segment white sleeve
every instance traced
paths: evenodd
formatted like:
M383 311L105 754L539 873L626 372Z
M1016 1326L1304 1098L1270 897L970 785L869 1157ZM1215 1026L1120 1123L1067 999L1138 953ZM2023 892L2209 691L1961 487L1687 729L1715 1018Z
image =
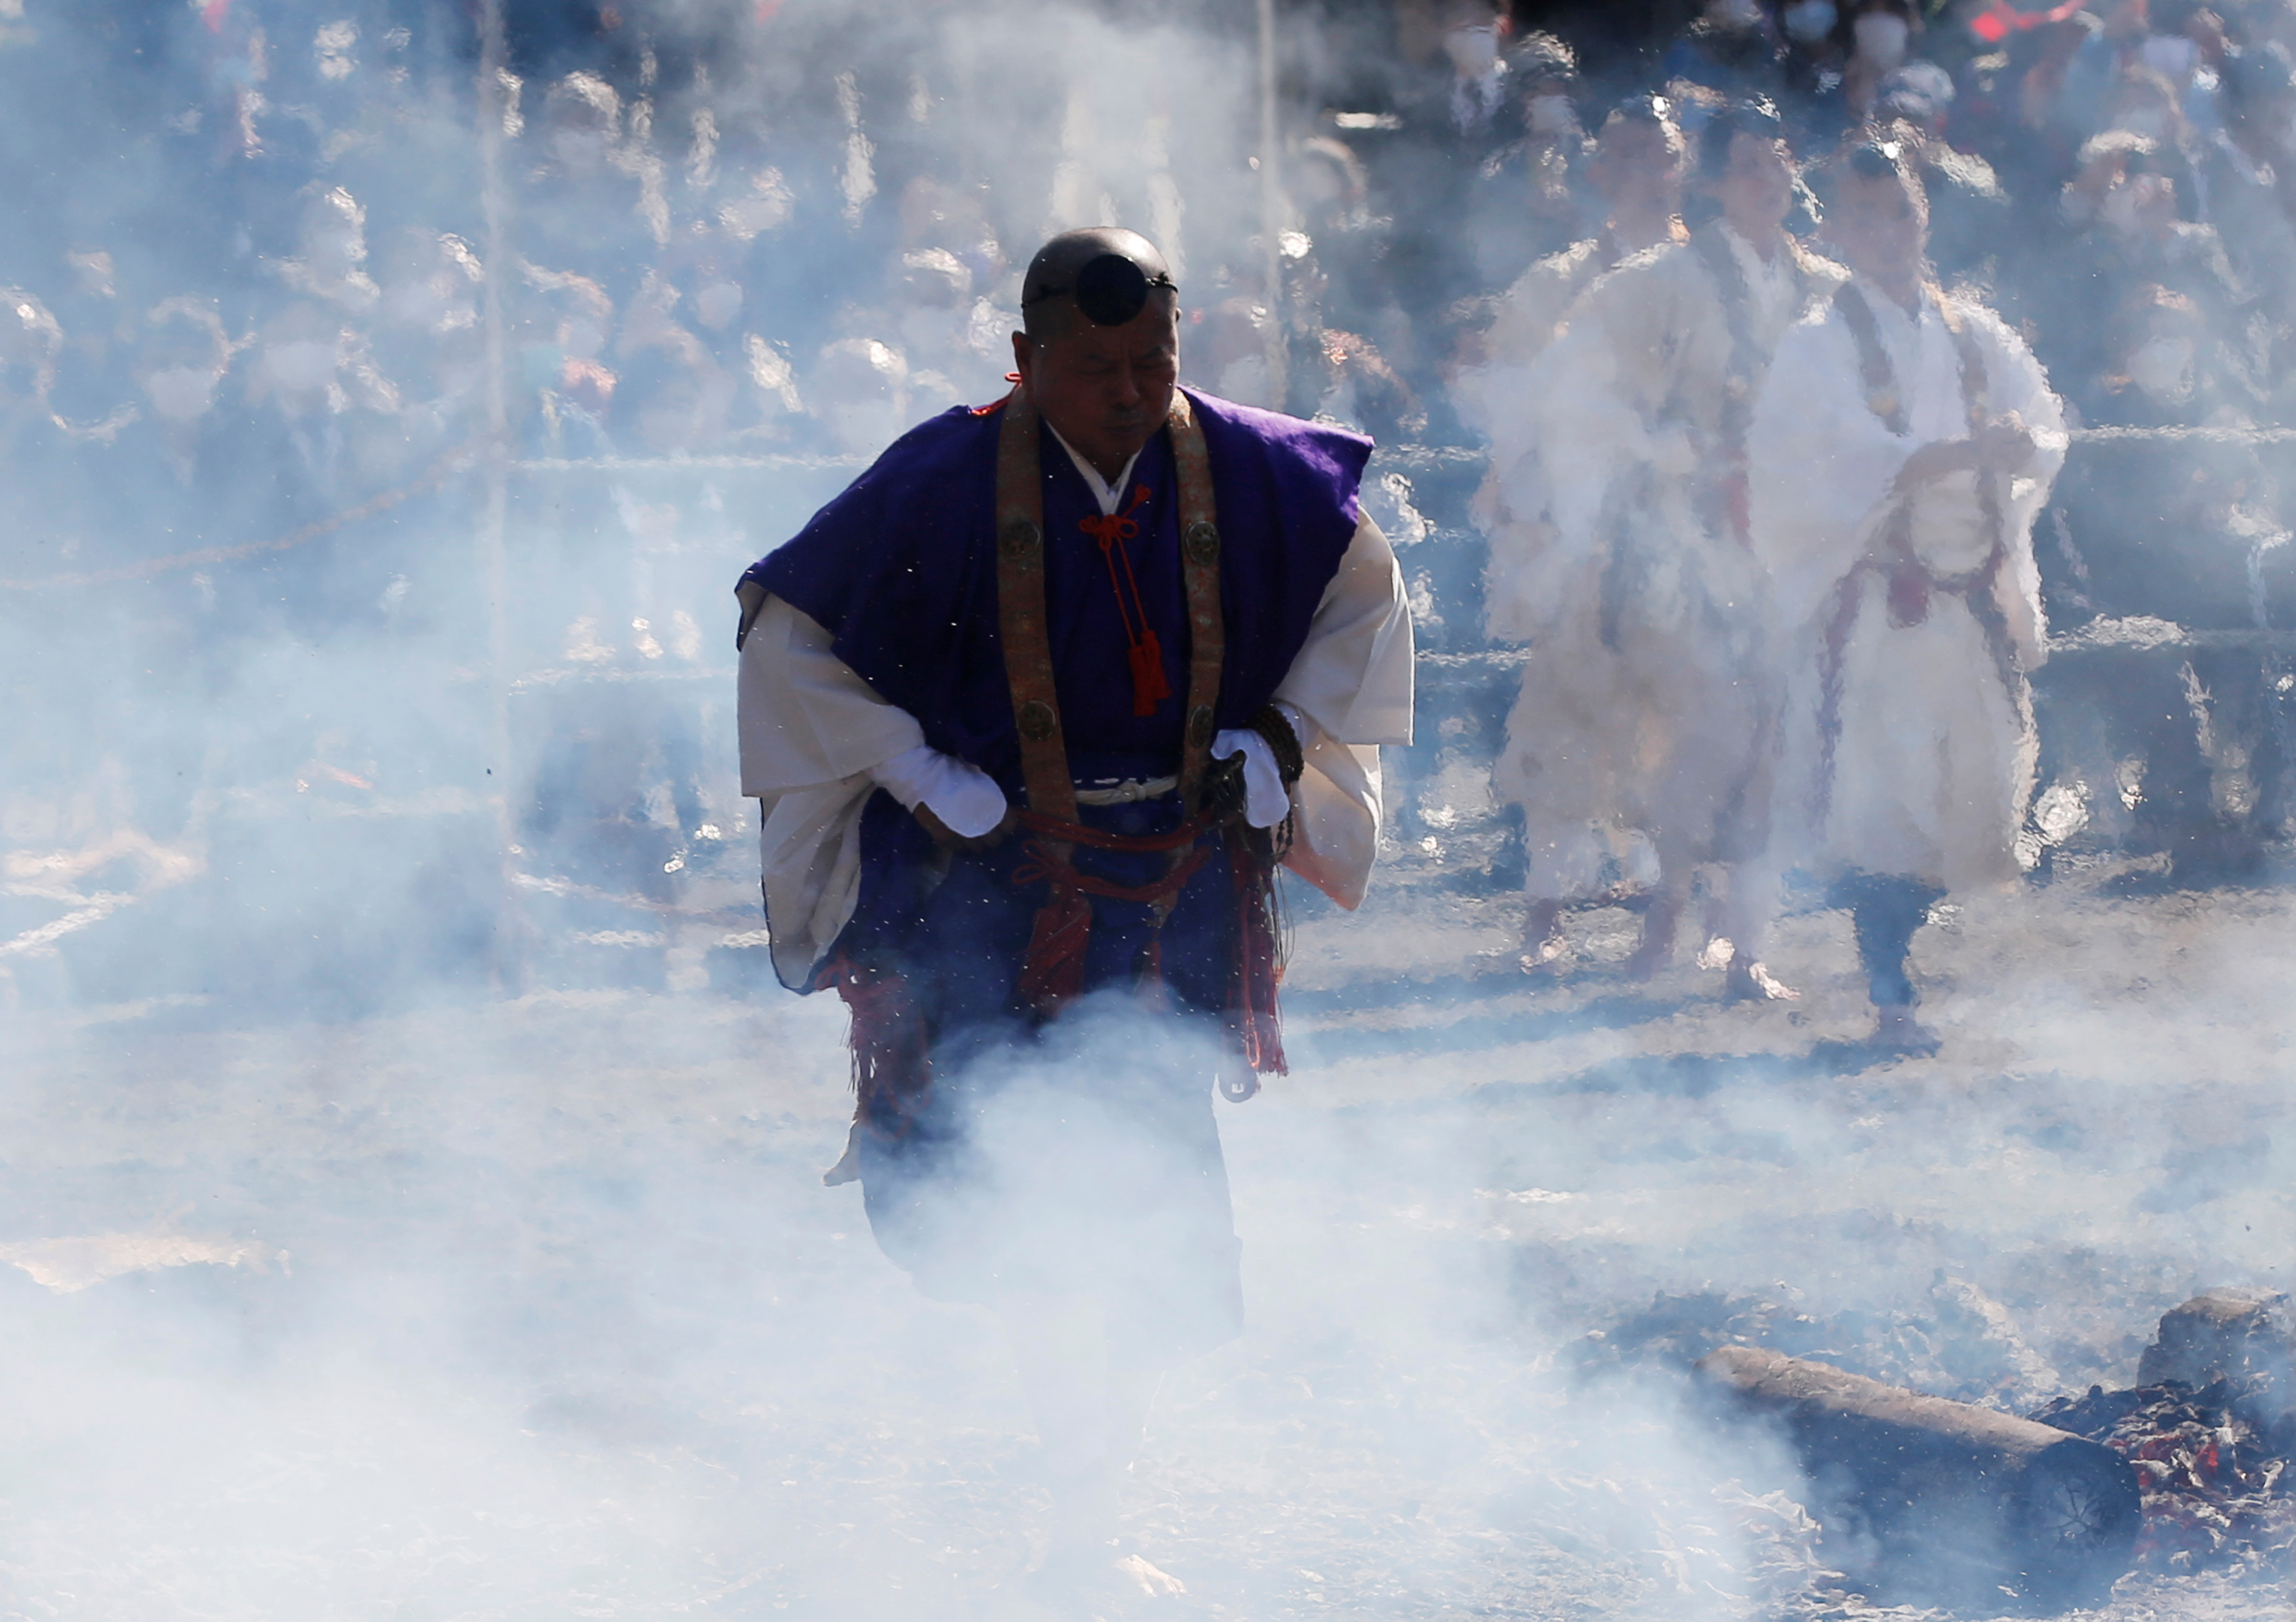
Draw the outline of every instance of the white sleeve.
M1411 741L1414 694L1413 638L1400 572L1387 539L1366 515L1316 611L1307 642L1278 689L1277 699L1298 712L1305 770L1294 787L1295 834L1285 864L1347 908L1361 903L1377 852L1382 789L1378 749L1382 744L1406 745Z
M2020 337L1988 312L1979 313L1973 329L1986 341L1989 405L1995 415L2015 411L2035 440L2035 454L2027 466L2009 482L2002 529L2009 563L1997 584L1997 599L2026 670L2033 670L2046 659L2047 636L2039 576L2031 545L2031 529L2051 491L2070 446L2062 404L2049 388L2044 369Z
M738 730L742 793L752 797L790 791L863 774L924 742L921 726L909 713L886 702L834 654L826 629L777 597L767 597L743 643L739 665Z
M852 915L858 898L861 812L877 786L874 770L922 745L922 728L908 713L885 702L834 655L826 630L778 597L767 597L742 640L738 679L738 733L742 793L760 800L762 887L771 930L770 951L782 983L800 990Z
M1329 737L1349 745L1408 745L1412 738L1414 649L1409 612L1398 565L1385 537L1367 515L1361 517L1352 540L1316 609L1305 642L1275 696L1295 708Z

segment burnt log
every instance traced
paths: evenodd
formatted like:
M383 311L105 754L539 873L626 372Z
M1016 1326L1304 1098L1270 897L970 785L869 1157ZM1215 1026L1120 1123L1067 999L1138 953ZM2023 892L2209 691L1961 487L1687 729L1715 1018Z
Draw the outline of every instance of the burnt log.
M2296 1437L2296 1310L2284 1292L2218 1288L2187 1301L2161 1316L2154 1341L2144 1351L2139 1365L2139 1385L2150 1387L2173 1381L2199 1390L2224 1381L2232 1391L2232 1406L2261 1429L2280 1433L2284 1444Z
M1702 1391L1726 1410L1773 1421L1785 1432L1810 1485L1808 1509L1826 1529L1825 1558L1869 1591L1898 1599L1949 1604L2012 1593L2030 1605L2051 1608L2101 1597L2132 1564L2141 1511L2138 1481L2130 1465L2109 1448L2064 1431L1995 1411L1919 1393L1767 1350L1734 1345L1716 1351L1695 1365Z

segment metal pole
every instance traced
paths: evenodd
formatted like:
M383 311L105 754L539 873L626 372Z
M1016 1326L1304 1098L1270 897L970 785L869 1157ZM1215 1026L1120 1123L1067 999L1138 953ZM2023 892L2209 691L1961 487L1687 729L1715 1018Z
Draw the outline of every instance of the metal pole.
M1275 0L1258 0L1259 103L1259 169L1264 269L1267 281L1268 324L1263 341L1273 408L1284 409L1288 399L1287 375L1289 324L1278 237L1284 226L1284 203L1280 182Z
M526 956L524 922L516 888L512 779L513 775L508 708L510 642L505 537L510 454L506 338L501 289L508 267L506 203L503 177L507 86L507 49L502 0L480 0L480 42L477 104L484 241L483 314L487 365L486 395L488 439L483 465L483 501L477 539L478 564L488 605L488 797L494 814L501 878L491 974L498 993L515 994L523 989Z

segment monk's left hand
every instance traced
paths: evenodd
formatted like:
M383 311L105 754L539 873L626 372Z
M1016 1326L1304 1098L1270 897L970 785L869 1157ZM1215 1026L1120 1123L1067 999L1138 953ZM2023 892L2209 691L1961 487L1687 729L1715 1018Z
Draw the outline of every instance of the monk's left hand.
M1240 752L1211 759L1204 780L1201 803L1204 821L1216 826L1243 817L1249 803L1249 790L1244 773L1246 755Z
M959 835L950 828L924 803L921 802L914 808L913 815L940 848L960 852L978 852L995 848L1007 838L1018 823L1018 811L1009 806L998 825L982 836L970 837Z

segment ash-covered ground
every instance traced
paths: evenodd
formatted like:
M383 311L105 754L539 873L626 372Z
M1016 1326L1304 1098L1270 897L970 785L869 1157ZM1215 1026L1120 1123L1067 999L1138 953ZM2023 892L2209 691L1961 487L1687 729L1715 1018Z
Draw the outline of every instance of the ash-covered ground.
M1791 922L1772 959L1799 1003L1724 1008L1718 974L1688 967L1642 986L1607 972L1632 936L1625 912L1583 914L1567 972L1536 983L1515 967L1515 906L1394 886L1358 914L1301 924L1289 998L1294 1074L1222 1113L1246 1261L1250 1332L1166 1379L1126 1503L1128 1533L1192 1591L1167 1612L1226 1618L1816 1618L1889 1614L1836 1587L1785 1461L1707 1437L1683 1412L1684 1366L1734 1337L2020 1412L2093 1385L2126 1386L2161 1312L2213 1284L2286 1289L2296 1259L2296 1144L2285 960L2296 900L2281 889L2125 895L2073 878L1944 911L1916 944L1940 1053L1903 1061L1872 1055L1846 918L1817 912ZM919 1297L871 1243L856 1188L822 1188L847 1117L841 1011L825 999L547 992L339 1025L234 1028L217 1008L171 1004L12 1017L0 1030L6 1174L0 1183L0 1614L10 1618L512 1618L791 1616L923 1622L1009 1617L1045 1511L1025 1404L992 1321ZM2247 1619L2287 1614L2287 1557L2232 1552L2151 1559L2097 1616Z

